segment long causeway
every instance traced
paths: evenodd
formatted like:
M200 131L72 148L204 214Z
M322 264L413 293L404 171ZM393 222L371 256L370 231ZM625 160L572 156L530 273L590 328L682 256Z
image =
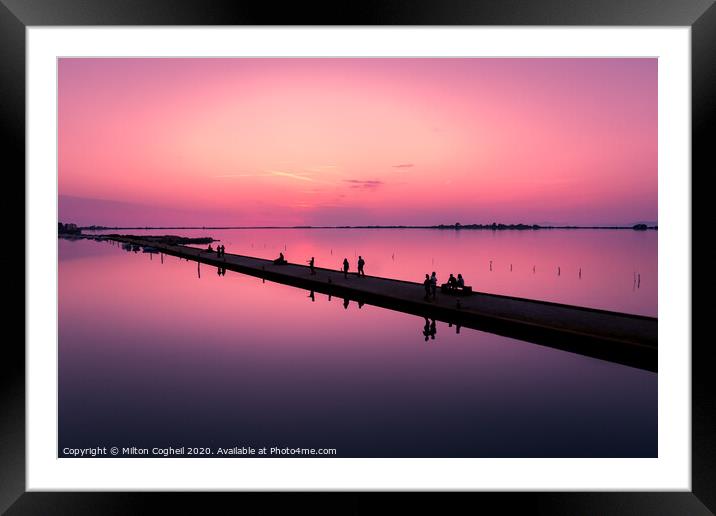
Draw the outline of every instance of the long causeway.
M304 289L445 322L465 327L489 332L567 351L652 371L657 371L657 318L479 292L459 297L438 291L436 300L425 300L423 284L373 276L358 277L355 273L349 273L347 280L342 271L316 267L316 275L311 275L309 267L291 263L277 266L270 260L227 253L220 258L217 253L182 245L171 245L141 238L110 235L109 239L128 244L154 247L162 253Z

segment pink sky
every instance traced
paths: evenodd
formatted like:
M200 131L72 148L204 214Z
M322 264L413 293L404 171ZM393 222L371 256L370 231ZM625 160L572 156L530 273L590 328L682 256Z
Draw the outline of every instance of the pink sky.
M624 224L657 220L657 59L77 59L59 60L59 220L87 225L353 225L370 224L507 223Z

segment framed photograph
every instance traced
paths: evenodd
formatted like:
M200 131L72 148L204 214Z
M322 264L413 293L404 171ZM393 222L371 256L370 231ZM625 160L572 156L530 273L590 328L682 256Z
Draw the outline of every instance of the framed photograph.
M703 220L692 208L692 170L713 165L705 134L713 113L716 11L711 2L674 3L657 9L634 2L530 3L521 9L470 2L404 7L370 4L358 14L243 11L230 3L202 10L192 2L158 3L125 9L108 2L6 2L0 9L3 44L3 113L9 149L25 172L25 340L8 354L0 507L14 515L41 511L126 513L145 506L149 491L226 491L240 497L251 491L354 492L332 501L305 501L314 509L376 512L382 505L375 491L461 491L508 509L554 514L594 513L707 514L715 508L711 361L692 329L693 221ZM179 504L182 511L207 510L206 495ZM307 498L283 497L291 507Z

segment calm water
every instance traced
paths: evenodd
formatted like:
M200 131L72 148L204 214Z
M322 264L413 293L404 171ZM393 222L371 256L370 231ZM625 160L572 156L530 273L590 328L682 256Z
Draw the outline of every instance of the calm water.
M342 457L466 457L657 456L657 374L472 330L437 323L435 339L423 337L424 319L395 312L318 295L312 301L308 292L231 272L218 276L215 268L173 258L129 253L107 243L59 240L59 449L101 446L138 447L270 447L335 448ZM410 230L218 231L187 232L221 238L228 251L273 258L281 248L292 262L315 255L318 265L329 266L356 252L365 256L367 273L412 279L435 269L441 278L459 270L478 289L650 314L656 314L656 234L629 231L475 232L447 232ZM639 287L633 286L633 272L641 275Z
M179 234L187 236L213 236L226 246L227 252L274 259L282 251L290 262L303 263L315 255L316 266L339 269L344 257L349 259L353 271L359 254L366 260L366 274L422 282L425 272L437 271L439 280L446 280L450 273L462 273L468 283L480 291L554 301L652 316L657 316L657 232L625 230L567 230L503 231L473 230L317 229L309 230L278 229L272 230L141 230L106 231L102 233L158 234Z

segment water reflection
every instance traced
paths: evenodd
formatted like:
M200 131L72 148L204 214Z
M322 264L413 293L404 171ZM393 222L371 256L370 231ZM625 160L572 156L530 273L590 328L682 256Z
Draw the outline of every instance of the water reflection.
M58 448L104 445L168 446L180 442L192 446L234 446L237 441L255 446L337 447L340 457L655 457L657 453L657 375L648 372L466 328L456 335L438 313L408 314L370 306L358 313L353 307L343 310L344 293L336 291L338 303L313 302L328 292L296 288L237 273L220 278L210 271L196 282L191 261L170 258L163 265L109 246L83 241L60 246L58 308ZM443 323L440 343L423 343L437 337L437 320ZM359 305L372 299L348 299Z
M430 339L435 340L436 336L436 323L435 319L429 320L426 316L423 331L423 335L426 342Z
M430 316L424 316L424 324L422 334L426 341L431 340L436 340L437 330L437 318ZM355 302L360 310L366 303L362 298L353 298L349 296L342 296L342 305L345 310L349 308L351 301ZM455 327L455 333L459 334L462 327L460 323L456 322L446 321L449 328ZM315 302L315 290L307 290L308 294L306 297L313 303ZM326 294L329 303L332 299L332 294Z

